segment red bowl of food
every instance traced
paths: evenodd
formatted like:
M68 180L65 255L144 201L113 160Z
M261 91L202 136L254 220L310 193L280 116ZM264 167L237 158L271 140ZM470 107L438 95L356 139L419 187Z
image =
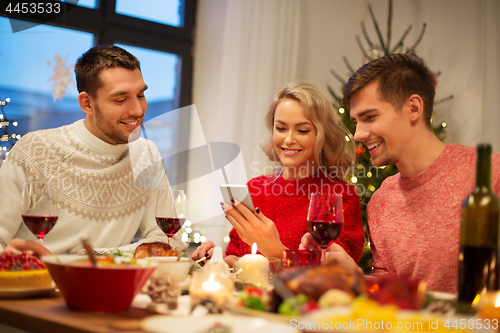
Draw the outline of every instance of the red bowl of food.
M137 263L133 260L125 258L98 257L98 267L93 267L87 256L71 255L53 255L41 257L61 293L68 307L75 310L84 311L106 312L123 311L128 309L134 297L141 289L155 269L154 265L143 263Z

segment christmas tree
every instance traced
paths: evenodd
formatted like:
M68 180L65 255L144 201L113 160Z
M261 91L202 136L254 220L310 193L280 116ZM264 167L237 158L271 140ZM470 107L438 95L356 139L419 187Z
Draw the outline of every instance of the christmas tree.
M4 107L10 102L10 98L6 98L4 101L0 100L0 166L8 154L10 150L14 145L21 137L21 135L15 133L11 133L9 130L10 125L17 127L18 123L15 121L11 122L9 120L4 112Z
M356 40L365 61L368 62L393 53L416 53L415 50L420 43L425 33L427 23L423 23L419 36L411 46L405 46L405 40L412 28L410 24L395 44L391 47L393 6L393 0L389 0L388 9L387 32L385 38L383 37L377 20L375 17L372 7L368 5L369 12L377 35L377 42L373 43L367 32L364 22L361 22L361 28L367 48L362 43L360 37L356 35ZM361 197L361 202L363 223L366 227L366 207L374 191L379 188L385 178L397 173L398 171L395 165L390 165L385 167L377 168L371 165L370 156L367 148L362 143L357 142L356 154L357 156L357 161L349 181L356 186ZM331 73L341 84L341 92L337 93L328 85L328 89L333 99L333 105L337 109L342 120L351 133L355 133L356 125L350 118L349 107L342 105L342 92L348 79L355 71L344 55L343 60L349 72L348 77L344 78L335 71L331 69ZM371 252L367 243L360 265L365 272L369 272L370 268L368 264L371 259ZM446 122L442 122L437 125L433 125L433 129L438 138L443 140L445 135ZM435 104L440 104L454 97L452 95L435 101ZM437 83L437 77L441 74L439 71L434 73L435 77L435 86Z

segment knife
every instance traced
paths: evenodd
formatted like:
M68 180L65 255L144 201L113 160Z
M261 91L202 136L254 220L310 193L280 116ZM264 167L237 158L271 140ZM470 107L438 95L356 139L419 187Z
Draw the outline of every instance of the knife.
M295 297L295 294L287 287L283 281L276 276L272 276L271 282L274 287L275 292L283 299L289 299L287 298Z

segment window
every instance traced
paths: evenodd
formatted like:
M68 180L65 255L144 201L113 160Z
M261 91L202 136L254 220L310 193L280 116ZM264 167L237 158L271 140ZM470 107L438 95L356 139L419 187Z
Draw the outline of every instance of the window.
M83 117L83 112L78 105L74 71L70 68L76 58L93 45L94 34L44 25L40 25L14 34L4 33L10 29L9 19L0 16L0 30L3 34L2 43L2 50L15 50L15 52L0 52L0 63L8 65L3 67L0 77L0 101L10 97L10 103L4 107L4 112L10 121L19 123L15 131L22 135L32 130L51 128L74 122ZM55 72L54 67L64 71L64 65L70 75L69 79L68 90L63 99L54 100L53 88L57 82L51 79ZM56 57L58 57L62 63L57 64Z
M181 26L181 19L183 15L182 10L182 2L178 0L143 0L139 6L137 0L117 0L116 5L116 13L126 15L151 21L169 25L177 27Z

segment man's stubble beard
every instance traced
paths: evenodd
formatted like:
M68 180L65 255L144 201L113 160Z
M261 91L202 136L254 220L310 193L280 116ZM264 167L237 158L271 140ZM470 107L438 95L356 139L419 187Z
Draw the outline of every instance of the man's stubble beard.
M95 108L95 118L96 122L95 124L97 128L116 144L127 144L129 141L129 137L125 135L115 127L106 119L104 117L101 112L99 108L96 103ZM131 138L130 141L134 141L138 138L138 134L136 138ZM115 125L118 126L120 125Z

